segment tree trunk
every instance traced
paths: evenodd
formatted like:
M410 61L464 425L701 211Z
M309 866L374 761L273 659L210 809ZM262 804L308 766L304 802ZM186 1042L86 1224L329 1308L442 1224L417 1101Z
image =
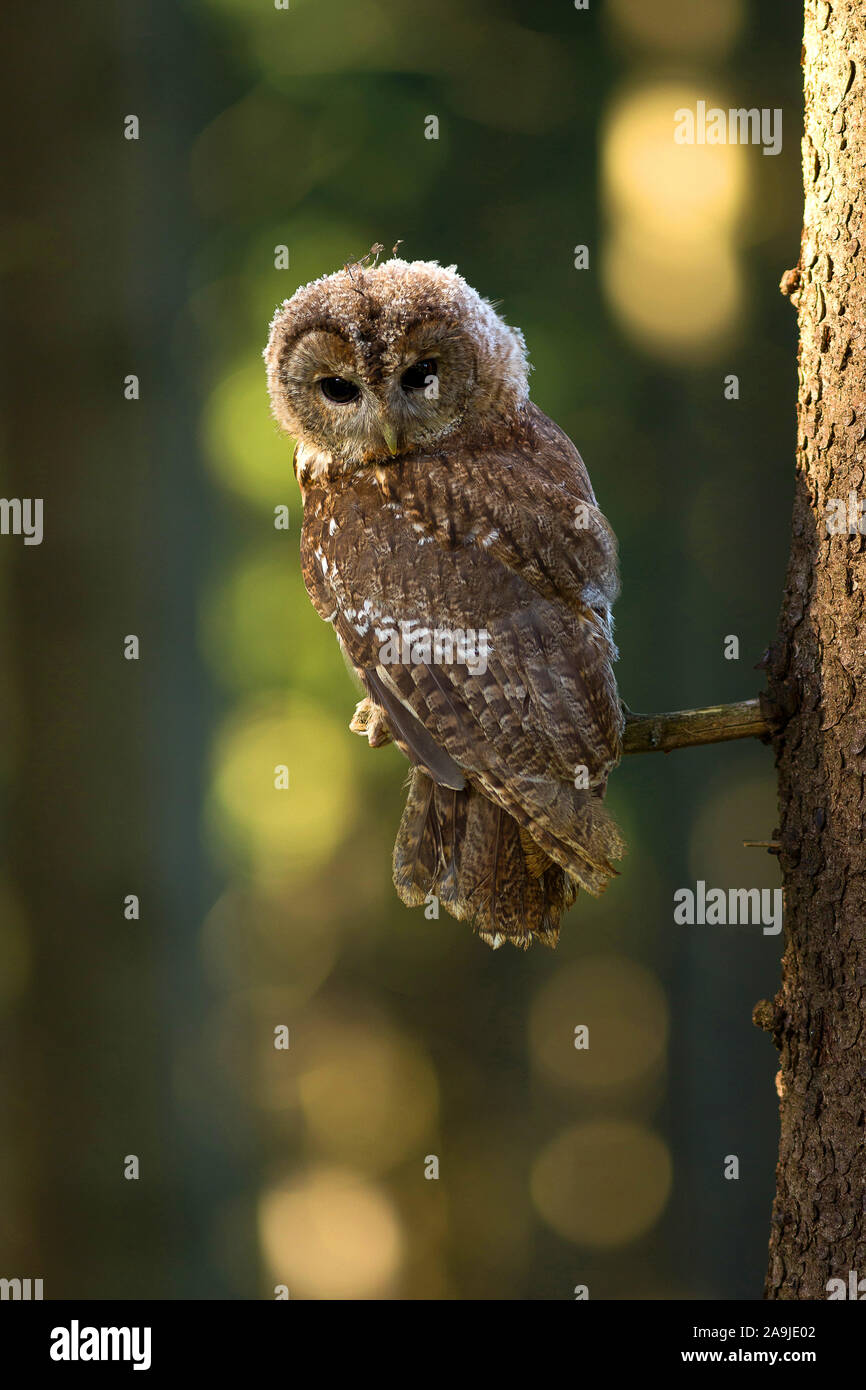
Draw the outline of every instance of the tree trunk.
M782 288L797 305L800 331L797 466L791 553L778 635L768 657L770 707L787 718L775 740L781 809L780 862L784 877L787 934L780 991L773 1005L759 1007L756 1020L772 1030L780 1050L781 1136L766 1288L767 1298L826 1299L828 1279L866 1273L866 850L863 840L866 727L866 637L864 540L852 502L863 498L866 423L866 259L861 248L866 236L866 97L866 31L861 0L806 0L804 41L805 127L803 146L805 214L799 267L783 276ZM837 517L842 506L853 530L830 534L827 509Z

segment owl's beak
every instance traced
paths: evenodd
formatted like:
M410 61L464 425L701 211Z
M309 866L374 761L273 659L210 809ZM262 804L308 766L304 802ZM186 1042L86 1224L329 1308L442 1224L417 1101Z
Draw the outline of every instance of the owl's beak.
M396 432L390 422L383 417L380 421L380 427L382 435L390 455L393 457L398 453L398 444Z

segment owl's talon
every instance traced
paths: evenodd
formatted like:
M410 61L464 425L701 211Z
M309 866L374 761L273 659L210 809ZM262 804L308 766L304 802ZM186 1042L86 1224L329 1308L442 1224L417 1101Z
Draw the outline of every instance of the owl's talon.
M361 735L366 735L373 708L371 700L367 697L357 704L349 726L351 732Z
M361 736L366 736L371 747L378 747L383 746L393 741L386 719L381 709L372 702L371 698L367 697L357 705L349 727L351 731Z

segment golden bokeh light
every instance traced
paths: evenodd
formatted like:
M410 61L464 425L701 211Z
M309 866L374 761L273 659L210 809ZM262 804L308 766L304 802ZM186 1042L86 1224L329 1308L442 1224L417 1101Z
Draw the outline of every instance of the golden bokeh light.
M742 286L737 262L728 241L708 234L700 245L693 246L679 260L671 254L671 249L645 240L638 230L618 230L604 248L603 281L606 294L623 327L640 346L657 356L679 362L697 363L715 357L730 340L742 309Z
M205 459L220 485L252 504L273 514L274 506L296 503L296 486L292 470L294 441L280 434L269 412L264 365L255 359L253 364L230 374L216 387L205 406L202 424L202 442Z
M342 671L335 657L333 634L321 621L309 601L297 564L299 524L292 536L243 554L226 571L220 582L211 584L206 592L201 613L201 644L209 665L224 685L236 689L291 687L318 691ZM345 682L346 706L351 713L352 688Z
M607 0L603 11L606 21L612 23L617 38L621 36L645 47L667 55L710 56L716 60L730 48L741 32L745 17L744 0L656 0Z
M298 1079L301 1108L308 1127L310 1141L326 1156L368 1171L381 1171L414 1153L422 1156L432 1139L438 1111L438 1088L430 1061L409 1036L398 1032L383 1019L365 1020L364 1024L349 1024L340 1016L316 1019L304 1034L304 1064Z
M548 1076L571 1087L598 1094L633 1087L657 1072L664 1060L668 1031L668 1012L664 993L656 977L640 964L620 955L592 956L557 972L535 997L530 1014L529 1031L533 1060ZM588 1030L588 1047L575 1047L575 1028L584 1025Z
M259 1230L262 1252L273 1284L287 1284L291 1298L326 1299L366 1299L387 1296L402 1261L403 1239L400 1223L391 1203L379 1189L348 1169L321 1167L302 1180L271 1187L262 1194L259 1205Z
M603 286L622 325L645 349L680 361L715 355L736 324L742 305L741 277L733 245L748 195L746 153L740 145L677 144L674 137L676 111L706 99L708 106L726 103L689 84L665 81L628 89L614 99L602 135L602 187L609 228L602 264Z
M206 820L216 855L227 854L259 883L273 887L304 874L312 874L331 858L355 816L357 797L355 770L344 725L308 700L294 694L284 699L249 700L227 719L216 736L212 759L212 783L208 798ZM277 767L288 768L288 789L276 787Z
M621 217L638 222L648 237L691 243L731 227L742 212L747 190L747 172L742 145L677 144L675 140L675 112L682 108L694 109L698 100L705 100L708 107L729 105L720 95L708 96L706 89L683 83L663 82L628 89L615 97L604 127L602 139L602 177L606 209L615 220Z
M535 1206L545 1221L561 1236L581 1246L599 1249L619 1248L646 1233L659 1219L670 1193L672 1169L668 1148L659 1136L641 1124L622 1120L598 1120L570 1127L552 1141L535 1162L531 1176L531 1192Z

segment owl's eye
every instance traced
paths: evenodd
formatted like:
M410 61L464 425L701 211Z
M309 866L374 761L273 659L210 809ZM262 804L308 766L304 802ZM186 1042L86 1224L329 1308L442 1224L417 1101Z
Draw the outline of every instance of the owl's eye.
M332 402L341 404L350 402L358 398L360 391L356 384L339 376L321 378L320 387L325 397Z
M429 377L437 377L437 363L435 359L425 359L408 368L402 375L401 384L404 390L423 389L427 386Z

